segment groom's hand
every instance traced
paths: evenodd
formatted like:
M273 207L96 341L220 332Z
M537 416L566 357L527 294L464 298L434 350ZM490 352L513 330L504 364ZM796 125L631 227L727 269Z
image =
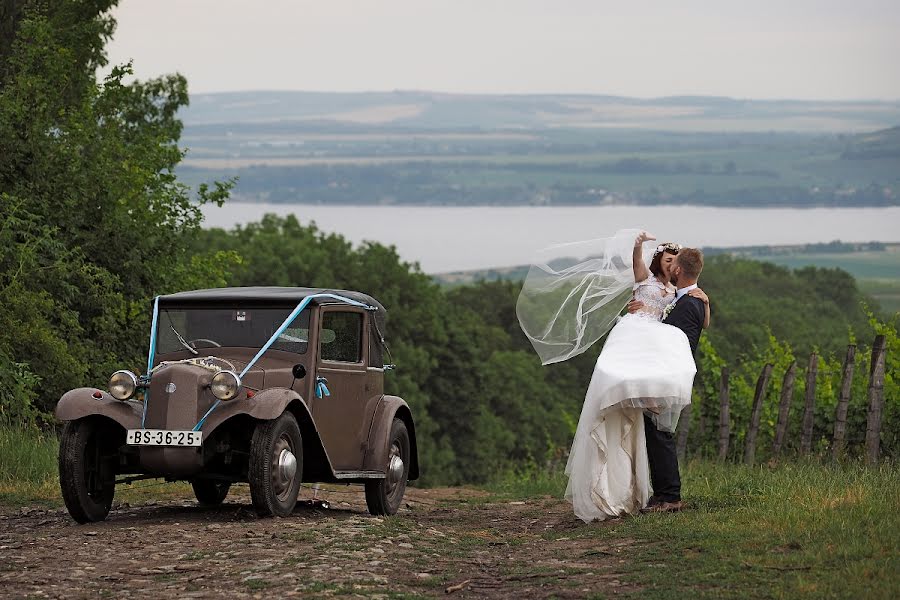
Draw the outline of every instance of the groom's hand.
M644 307L644 302L637 300L632 300L626 305L626 309L628 313L632 314L638 311Z

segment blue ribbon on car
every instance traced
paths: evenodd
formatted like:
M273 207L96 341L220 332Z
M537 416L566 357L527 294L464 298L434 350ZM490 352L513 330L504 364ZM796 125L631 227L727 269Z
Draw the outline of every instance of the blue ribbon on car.
M326 397L331 395L329 390L327 386L327 380L322 377L317 377L316 381L315 392L317 398L321 398Z
M159 311L159 296L155 296L154 300L149 351L148 356L148 364L145 377L149 378L153 365L155 355L156 339ZM142 416L141 417L141 429L145 428L145 422L148 402L150 392L148 384L144 390Z

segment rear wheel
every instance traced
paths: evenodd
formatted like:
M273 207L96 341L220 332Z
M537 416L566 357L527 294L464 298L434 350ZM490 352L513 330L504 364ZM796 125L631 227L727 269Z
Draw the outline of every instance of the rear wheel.
M250 460L248 477L253 505L259 515L284 517L291 514L296 504L302 477L303 454L301 434L295 417L290 413L285 412L275 420L258 422L254 431L251 442Z
M79 523L102 521L106 518L110 510L115 490L115 446L113 440L118 439L114 431L112 436L99 420L87 418L66 423L61 436L59 455L59 477L62 496L68 512Z
M206 506L216 506L221 504L227 496L230 488L230 482L205 479L195 479L191 483L195 496L200 504Z
M390 437L390 443L384 479L367 482L365 486L366 500L369 512L374 515L394 515L399 508L406 489L410 464L410 441L408 431L403 421L399 419L393 419Z

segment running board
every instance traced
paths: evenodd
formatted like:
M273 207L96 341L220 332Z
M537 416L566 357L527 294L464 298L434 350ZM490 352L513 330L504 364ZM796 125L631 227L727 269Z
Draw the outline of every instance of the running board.
M374 471L340 471L334 473L334 477L339 480L350 479L384 479L386 475L382 472Z

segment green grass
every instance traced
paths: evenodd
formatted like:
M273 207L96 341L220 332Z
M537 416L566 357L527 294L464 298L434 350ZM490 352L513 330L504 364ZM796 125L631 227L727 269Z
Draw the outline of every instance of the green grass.
M876 279L900 281L900 252L892 251L874 251L872 252L823 253L806 253L784 254L754 257L758 259L793 268L798 268L811 265L823 268L841 268L857 278L864 279Z
M47 502L59 494L58 490L57 469L58 442L54 434L35 429L0 425L0 501L9 504L20 504L35 501Z
M38 504L53 506L62 506L58 477L58 461L59 444L55 434L32 427L13 426L0 424L0 504L15 506ZM170 497L189 497L194 495L190 485L184 482L164 482L160 480L149 480L129 484L117 485L115 500L132 503Z
M773 467L729 465L693 460L682 470L684 497L690 508L680 514L648 515L623 519L610 527L598 526L592 531L599 540L634 540L623 567L623 580L642 585L639 598L896 598L900 556L900 470L894 463L868 469L858 464L830 465L811 463L784 463ZM555 486L556 495L561 495L566 481L557 473L535 474L530 482L517 479L497 483L490 488L505 498L515 490L525 497Z
M858 284L861 291L868 295L872 296L879 304L884 312L888 314L893 314L900 311L900 278L896 279L890 279L879 278L875 279L858 279Z

